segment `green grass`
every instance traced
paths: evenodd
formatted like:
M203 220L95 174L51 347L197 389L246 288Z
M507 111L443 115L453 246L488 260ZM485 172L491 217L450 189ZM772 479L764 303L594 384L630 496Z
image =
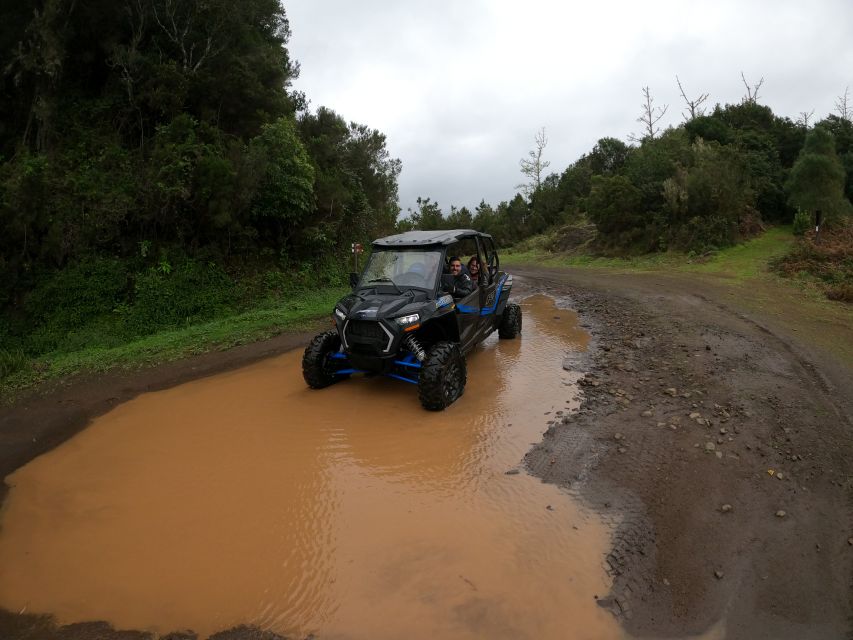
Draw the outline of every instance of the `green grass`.
M698 256L675 252L653 254L624 258L615 258L580 255L555 254L537 250L506 254L502 259L502 264L588 268L626 272L689 272L709 274L744 281L767 271L767 265L770 260L787 252L795 240L790 227L775 227L755 238L742 244L724 249L707 256Z
M304 328L319 317L329 314L335 303L348 289L333 287L308 291L274 305L270 305L180 329L164 331L118 346L86 348L69 352L53 352L28 362L13 373L0 380L0 397L9 398L22 390L44 381L83 372L102 372L118 367L129 369L153 365L215 350L222 350L238 345L266 339L286 331Z

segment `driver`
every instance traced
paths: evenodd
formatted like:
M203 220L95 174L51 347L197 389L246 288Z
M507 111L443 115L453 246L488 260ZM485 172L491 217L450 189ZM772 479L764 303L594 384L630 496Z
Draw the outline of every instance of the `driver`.
M453 276L453 286L450 292L454 298L462 298L473 292L475 288L474 284L469 275L463 272L462 267L462 263L459 257L452 256L449 261L450 274Z

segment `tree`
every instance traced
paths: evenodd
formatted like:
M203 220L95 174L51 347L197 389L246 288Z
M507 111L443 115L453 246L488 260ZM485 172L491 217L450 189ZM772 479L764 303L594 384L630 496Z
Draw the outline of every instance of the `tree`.
M814 213L820 210L829 224L833 223L850 214L851 205L844 195L845 171L836 153L833 135L824 127L815 127L808 135L801 153L792 170L786 186L789 196L789 203L796 208Z
M849 87L846 87L844 93L835 100L835 109L841 119L849 122L853 122L853 108L849 103Z
M473 215L467 207L458 208L452 205L446 221L448 228L458 228L465 229L473 227Z
M587 156L590 168L593 173L603 175L611 175L620 171L625 164L629 155L630 149L627 144L616 138L610 137L606 137L598 140L592 151Z
M314 171L307 153L296 133L295 123L288 118L281 118L275 122L264 126L260 135L253 139L251 145L254 152L260 155L263 163L262 180L252 205L252 211L261 228L272 232L272 239L280 252L290 253L296 241L296 236L312 211L314 204L313 193Z
M799 117L796 123L803 127L802 128L807 130L809 127L809 123L814 114L814 108L810 112L804 111L799 112Z
M707 93L701 94L696 98L692 100L688 99L678 76L676 74L676 79L680 92L680 93L686 104L687 109L683 114L686 123L695 119L696 117L704 115L704 109L700 108L710 95Z
M654 101L651 95L649 87L646 86L641 89L645 100L641 106L642 110L641 116L637 118L637 122L643 125L642 133L638 136L632 132L628 138L633 142L640 142L646 140L654 139L661 130L657 125L668 110L668 104L661 107L654 107Z
M543 174L551 162L543 160L543 154L548 142L545 133L545 129L543 126L534 138L535 142L535 149L528 152L529 159L522 158L519 162L522 174L529 179L530 182L516 186L516 189L520 189L526 196L531 197L541 188Z
M764 82L763 76L755 85L750 85L747 81L743 72L741 72L742 81L746 89L747 93L742 99L742 104L757 104L759 96L759 91Z
M623 176L593 176L591 190L587 200L588 214L602 235L617 237L621 234L645 227L642 203L643 193L633 185L629 179Z
M415 229L420 230L435 230L442 229L447 227L447 223L437 202L432 202L430 198L425 198L417 197L417 210L408 209L409 216Z

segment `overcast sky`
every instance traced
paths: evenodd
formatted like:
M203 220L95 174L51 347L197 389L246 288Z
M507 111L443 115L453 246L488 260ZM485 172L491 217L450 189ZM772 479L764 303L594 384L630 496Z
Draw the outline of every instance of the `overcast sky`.
M623 139L640 130L641 87L649 85L656 105L670 105L662 124L679 124L684 106L674 77L678 75L690 98L709 92L708 105L739 102L745 94L740 72L753 84L764 78L758 101L795 120L805 110L818 119L834 111L834 102L849 84L853 93L853 4L850 0L633 1L563 2L543 0L284 0L293 35L288 49L302 67L295 87L306 92L313 109L327 105L345 118L380 130L387 136L389 152L403 161L400 179L400 208L414 207L417 196L431 197L447 213L451 204L473 208L482 198L492 204L511 198L522 179L518 162L532 147L537 129L546 127L548 171L560 172L606 135Z

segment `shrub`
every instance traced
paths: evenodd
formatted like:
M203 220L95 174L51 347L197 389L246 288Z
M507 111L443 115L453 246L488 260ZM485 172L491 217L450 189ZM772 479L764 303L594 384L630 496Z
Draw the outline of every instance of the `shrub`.
M202 262L186 258L181 259L173 265L163 256L158 265L137 276L133 301L127 313L126 322L129 331L137 335L145 335L162 328L173 328L211 319L219 313L232 307L237 299L237 287L220 266L212 262Z
M28 359L23 350L19 348L13 349L5 349L0 349L0 379L4 378L28 367Z
M24 300L23 311L12 324L10 331L13 335L26 336L26 350L32 354L42 353L55 349L65 340L69 333L79 330L97 319L111 317L114 308L126 295L128 281L125 265L119 260L108 258L89 258L70 265L61 271L54 272L37 281L36 286Z
M795 214L793 222L793 233L796 235L801 236L812 227L812 215L807 211L798 209Z

